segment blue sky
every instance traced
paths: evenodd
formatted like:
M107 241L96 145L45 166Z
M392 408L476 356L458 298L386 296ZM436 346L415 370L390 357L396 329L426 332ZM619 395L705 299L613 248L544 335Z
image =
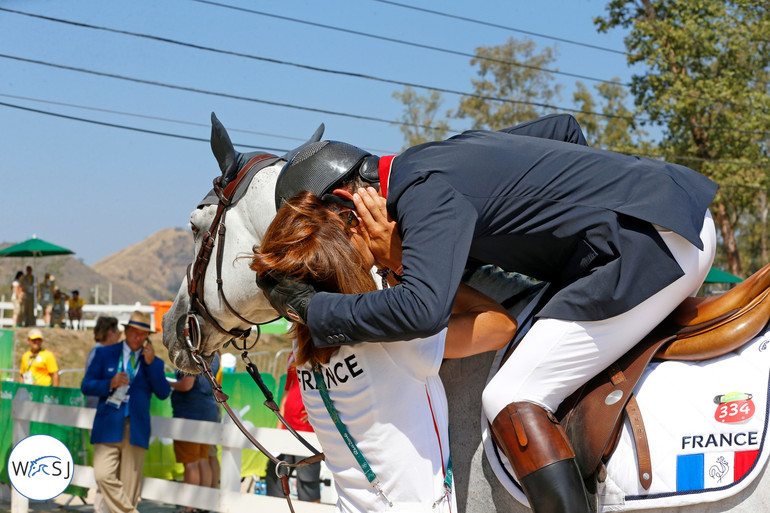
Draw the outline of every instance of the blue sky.
M622 54L509 30L515 29L623 52L623 31L598 34L591 19L604 13L607 0L500 1L398 0L405 4L503 26L489 26L373 0L287 0L277 1L217 0L222 4L260 11L262 16L193 0L133 1L73 0L3 0L1 8L176 41L188 46L0 11L0 103L72 117L201 139L189 140L98 125L0 105L0 181L5 215L0 241L19 242L33 235L70 248L89 265L166 227L186 227L189 214L219 171L208 144L210 112L215 111L236 143L275 151L293 148L322 122L326 125L325 138L346 141L379 153L397 153L403 145L403 135L390 121L399 119L403 107L392 95L401 85L348 76L359 74L470 93L475 72L467 57L356 35L352 31L469 54L478 46L500 45L510 37L532 39L541 47L555 45L558 53L554 67L563 72L603 79L629 80L632 72ZM553 75L564 87L557 105L570 108L574 77ZM191 44L285 63L200 50ZM445 94L444 109L453 108L460 97ZM304 69L287 63L347 73L343 74ZM454 120L453 129L469 128ZM340 27L347 33L317 25ZM86 73L51 65L92 71ZM104 76L118 75L135 81Z

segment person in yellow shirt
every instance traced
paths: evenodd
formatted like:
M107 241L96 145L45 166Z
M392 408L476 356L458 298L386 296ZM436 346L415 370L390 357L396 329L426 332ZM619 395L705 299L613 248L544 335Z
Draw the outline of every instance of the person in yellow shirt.
M20 369L21 378L23 383L45 386L59 386L59 371L56 359L52 352L42 348L43 340L43 333L38 329L34 328L29 331L28 338L30 349L22 355Z
M76 290L72 290L72 296L68 302L68 311L71 328L75 329L82 329L82 309L84 305L84 300L79 297L79 292ZM75 321L77 321L77 328L75 326Z

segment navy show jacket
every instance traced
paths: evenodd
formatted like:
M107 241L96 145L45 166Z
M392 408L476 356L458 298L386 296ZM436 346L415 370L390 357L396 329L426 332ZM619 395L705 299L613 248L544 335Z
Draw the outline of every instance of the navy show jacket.
M365 341L403 340L433 334L447 325L457 289L468 260L495 265L555 284L557 290L539 316L570 320L600 320L624 313L684 275L653 225L676 232L702 250L700 233L707 210L716 193L717 185L703 175L683 166L647 158L631 156L588 147L576 121L570 116L554 115L498 132L471 130L444 141L427 143L410 148L393 159L387 190L387 210L397 223L403 242L403 283L398 287L361 294L349 295L320 292L310 302L307 321L316 346Z

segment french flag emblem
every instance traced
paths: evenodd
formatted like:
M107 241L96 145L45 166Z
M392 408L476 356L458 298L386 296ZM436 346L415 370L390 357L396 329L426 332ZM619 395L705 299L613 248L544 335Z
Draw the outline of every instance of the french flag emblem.
M758 449L749 451L729 452L715 452L681 455L677 455L677 491L701 490L729 485L741 479L752 467L758 455Z

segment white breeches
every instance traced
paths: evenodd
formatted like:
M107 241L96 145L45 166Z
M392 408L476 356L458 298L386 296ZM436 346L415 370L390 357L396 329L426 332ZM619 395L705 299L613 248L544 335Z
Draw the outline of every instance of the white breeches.
M696 293L708 274L715 255L716 239L713 220L708 210L701 233L704 249L699 250L680 235L668 230L659 229L659 234L684 272L684 276L625 313L599 321L568 321L549 318L539 318L520 342L514 353L487 385L482 396L483 409L490 422L510 403L523 401L536 403L554 412L559 404L582 385L618 359L645 336L664 319L686 298Z

